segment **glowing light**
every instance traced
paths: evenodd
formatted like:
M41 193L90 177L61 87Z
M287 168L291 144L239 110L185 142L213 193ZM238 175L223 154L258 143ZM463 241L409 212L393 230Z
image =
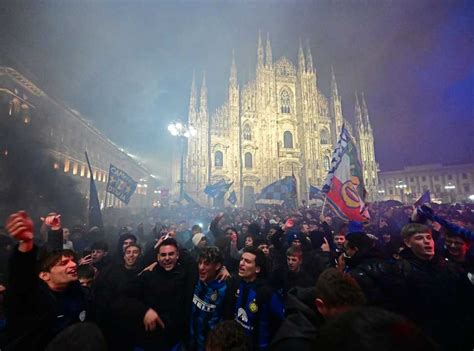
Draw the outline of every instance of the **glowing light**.
M470 195L469 196L468 198L470 198L468 199L474 202L474 194Z

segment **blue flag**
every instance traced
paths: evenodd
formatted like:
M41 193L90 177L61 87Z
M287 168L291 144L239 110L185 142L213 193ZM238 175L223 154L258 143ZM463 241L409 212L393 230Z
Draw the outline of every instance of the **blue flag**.
M137 182L132 179L127 173L114 166L110 163L109 172L109 176L106 191L112 194L124 203L128 204L132 195L133 195L135 191L137 186Z
M262 189L261 193L259 194L258 199L276 200L283 201L283 204L290 206L295 206L296 194L297 196L296 187L296 180L294 176L287 176L282 179L272 183Z
M418 207L424 205L422 204L430 203L431 201L430 195L430 191L428 190L421 195L421 196L414 204L415 207Z
M309 194L309 199L318 199L324 201L324 193L318 188L314 186L310 185Z
M235 191L232 191L230 195L229 196L228 200L231 204L235 205L237 201L237 197Z
M205 188L204 193L210 197L215 198L222 198L224 195L229 189L233 183L233 182L226 184L225 180L221 179L216 183L211 185L207 185Z
M97 190L94 180L93 173L88 157L87 152L85 154L90 174L90 188L89 199L88 216L89 228L96 226L97 227L103 229L103 222Z

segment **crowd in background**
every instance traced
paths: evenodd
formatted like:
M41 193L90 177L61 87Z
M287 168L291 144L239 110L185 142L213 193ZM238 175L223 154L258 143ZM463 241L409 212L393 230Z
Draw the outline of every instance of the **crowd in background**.
M464 204L423 206L418 208L388 202L370 204L371 221L367 223L345 222L334 216L328 208L302 206L298 210L275 206L252 209L235 208L211 209L190 206L152 209L148 213L132 216L121 210L109 210L103 228L72 224L55 212L33 222L25 212L14 213L0 233L0 283L2 344L6 350L62 349L157 350L339 350L350 347L359 350L472 350L474 343L472 330L473 318L474 254L472 248L474 221L474 205Z

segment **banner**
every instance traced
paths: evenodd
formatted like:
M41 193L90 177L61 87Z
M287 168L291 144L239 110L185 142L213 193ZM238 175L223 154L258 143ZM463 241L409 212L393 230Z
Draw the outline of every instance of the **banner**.
M87 152L85 152L86 159L88 166L90 174L90 186L89 199L88 216L88 220L89 228L96 227L103 229L103 222L97 190L94 179L93 174L92 168L89 161Z
M106 191L112 194L124 203L128 204L132 195L133 195L135 191L137 186L137 182L132 179L127 173L116 167L110 164L108 181Z
M296 189L296 180L294 176L287 176L280 180L274 182L263 188L261 192L258 197L258 201L263 199L268 200L273 200L279 202L289 207L295 207L296 205L297 192Z
M237 197L235 191L232 191L229 196L227 200L233 205L235 205L237 202Z
M233 183L233 182L226 184L225 180L221 179L216 183L211 185L207 185L205 188L204 193L210 197L213 198L222 198L224 195L229 189Z
M365 198L366 192L363 178L362 165L359 158L355 142L347 130L343 125L337 146L334 152L330 170L322 190L326 194L327 202L339 217L346 221L354 221L365 222L370 218L365 204Z
M318 188L314 186L310 185L309 194L309 200L314 200L312 199L324 201L324 193Z

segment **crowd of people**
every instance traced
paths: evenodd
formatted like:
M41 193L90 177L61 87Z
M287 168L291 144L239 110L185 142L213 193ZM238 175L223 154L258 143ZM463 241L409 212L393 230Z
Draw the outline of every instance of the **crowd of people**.
M186 207L154 209L139 223L134 217L108 223L102 228L77 225L66 228L67 219L56 213L49 213L36 224L23 210L11 215L0 235L0 344L2 350L162 350L167 351L192 350L340 350L348 348L359 350L472 350L474 346L474 254L472 249L474 220L474 206L466 204L421 206L417 207L385 203L370 204L371 221L367 223L345 222L332 215L328 209L304 206L294 209L275 206L255 209L229 208L223 210Z

